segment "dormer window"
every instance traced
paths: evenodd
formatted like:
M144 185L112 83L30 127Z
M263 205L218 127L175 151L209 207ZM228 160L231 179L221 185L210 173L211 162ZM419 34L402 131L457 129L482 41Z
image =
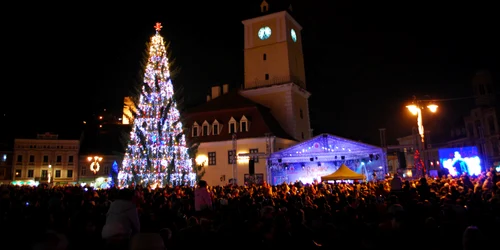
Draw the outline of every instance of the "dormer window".
M202 136L208 136L209 134L208 125L203 125Z
M244 116L243 116L240 121L240 132L248 132L248 119Z
M247 122L245 121L241 121L240 124L240 131L242 132L246 132L248 131L247 126Z
M207 121L203 121L205 122L202 125L202 136L206 136L210 135L209 124Z
M192 137L195 137L199 136L199 124L198 126L197 122L195 122L192 127Z
M229 126L229 133L232 134L236 132L236 123L230 123Z
M229 133L232 134L236 133L237 131L237 123L236 121L232 116L229 122Z
M212 134L214 135L218 135L220 130L219 122L216 120L215 120L212 126Z

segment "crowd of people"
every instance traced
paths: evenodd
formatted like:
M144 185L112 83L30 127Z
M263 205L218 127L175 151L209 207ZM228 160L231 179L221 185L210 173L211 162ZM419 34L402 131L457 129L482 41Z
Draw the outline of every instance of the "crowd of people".
M305 184L298 182L272 186L266 184L259 186L208 186L201 180L196 187L181 186L164 188L138 187L131 189L111 189L95 190L88 187L72 186L2 186L0 200L2 249L196 249L272 248L295 249L398 249L410 247L414 249L478 249L495 243L494 236L500 234L500 183L494 169L477 176L423 178L415 180L405 180L396 175L383 181L362 183L323 183Z

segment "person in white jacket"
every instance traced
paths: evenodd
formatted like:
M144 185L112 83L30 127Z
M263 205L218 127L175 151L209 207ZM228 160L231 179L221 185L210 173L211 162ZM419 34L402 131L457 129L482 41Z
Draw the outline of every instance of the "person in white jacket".
M123 189L119 191L117 199L113 202L112 202L108 211L105 224L102 230L102 238L106 240L110 244L117 245L127 244L130 239L136 234L140 232L140 223L138 213L136 206L132 201L135 194L133 190Z

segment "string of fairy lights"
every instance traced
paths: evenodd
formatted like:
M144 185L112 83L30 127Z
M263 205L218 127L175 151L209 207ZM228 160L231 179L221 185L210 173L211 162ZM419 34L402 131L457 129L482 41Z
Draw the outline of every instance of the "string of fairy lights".
M169 69L167 53L164 40L160 34L161 22L155 25L156 33L151 39L149 50L149 56L144 75L144 83L137 107L137 112L130 135L130 141L125 154L121 170L119 171L118 178L120 186L127 186L133 183L137 185L146 185L150 184L161 185L194 183L196 178L192 168L192 161L189 156L182 124L180 120L180 113L173 97L174 91Z

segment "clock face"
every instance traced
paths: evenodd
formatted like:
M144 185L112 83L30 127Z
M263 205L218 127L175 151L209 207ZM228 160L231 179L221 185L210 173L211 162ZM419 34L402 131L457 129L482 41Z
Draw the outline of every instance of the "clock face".
M293 41L294 42L298 41L297 40L297 38L296 33L294 29L291 29L290 34L291 34L291 38Z
M269 38L270 37L272 32L271 33L271 28L266 26L261 28L260 28L258 32L258 36L261 40L265 40Z

